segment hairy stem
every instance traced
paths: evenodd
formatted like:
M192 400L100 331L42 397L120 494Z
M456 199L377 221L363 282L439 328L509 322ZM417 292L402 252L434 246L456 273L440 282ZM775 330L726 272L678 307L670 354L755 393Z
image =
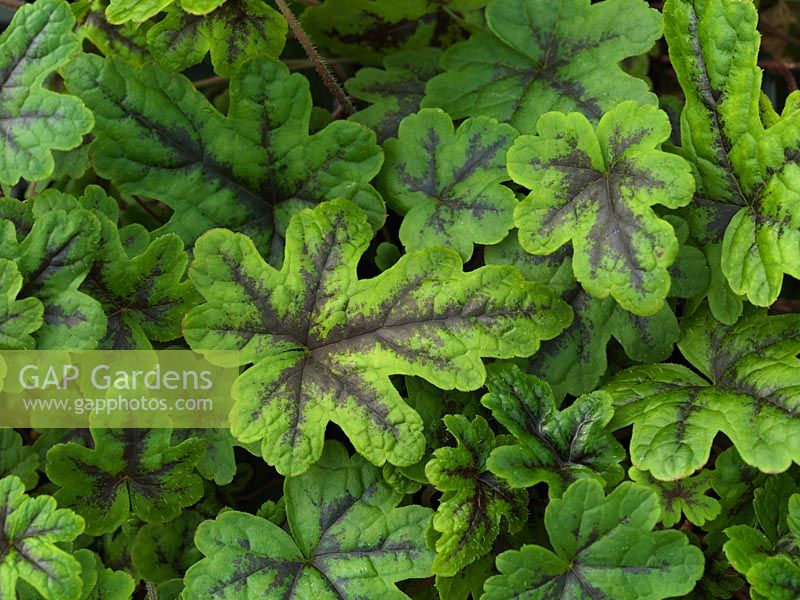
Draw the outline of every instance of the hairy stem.
M276 0L276 4L287 21L293 33L303 48L314 67L326 86L344 109L348 115L353 114L355 109L344 90L337 80L333 73L324 60L318 53L297 19L285 0Z

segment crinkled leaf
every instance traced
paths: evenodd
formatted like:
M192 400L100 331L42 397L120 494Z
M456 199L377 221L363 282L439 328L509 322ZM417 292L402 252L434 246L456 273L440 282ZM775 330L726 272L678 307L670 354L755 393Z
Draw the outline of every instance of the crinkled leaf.
M92 129L92 115L79 99L45 89L45 79L68 60L71 55L78 50L78 39L73 30L75 22L68 4L62 0L38 0L33 4L24 4L14 15L12 22L0 36L0 184L15 185L21 177L31 181L43 179L50 175L54 168L52 150L68 150L80 145L83 136Z
M257 516L230 510L199 526L195 539L198 547L206 557L189 569L185 578L186 594L190 598L223 597L232 600L255 598L304 600L308 598L353 600L366 597L393 600L408 598L394 584L400 580L429 577L432 558L424 539L431 515L431 510L416 505L397 507L403 497L383 482L380 471L358 456L350 458L339 443L329 442L320 462L302 476L286 478L284 486L288 519L287 531Z
M386 57L383 62L384 70L372 67L363 68L345 82L346 90L355 98L372 104L356 113L350 119L373 129L377 134L378 141L382 143L388 138L397 136L398 128L403 118L418 111L424 94L426 82L439 73L438 63L441 51L435 48L425 48L394 53Z
M218 9L207 15L193 15L174 6L168 11L167 16L147 32L147 48L164 67L179 71L201 62L209 51L214 70L218 75L231 76L249 59L259 56L278 57L282 52L286 39L287 23L280 13L260 0L229 0Z
M763 471L775 473L786 470L792 462L800 462L800 367L796 356L800 348L800 315L764 316L753 314L744 317L732 327L722 326L705 310L684 321L684 332L679 347L684 355L706 378L682 365L666 364L634 367L619 374L603 388L614 396L616 412L612 425L616 428L633 424L630 452L633 465L642 470L649 470L657 479L672 480L687 476L707 462L714 437L721 430L731 440L745 462Z
M23 286L23 281L15 262L0 258L0 349L7 350L15 350L34 349L35 341L31 335L43 325L43 305L39 299L31 297L20 300L16 299Z
M695 525L702 526L708 521L714 520L721 513L721 505L717 500L706 493L711 489L713 474L710 470L673 482L656 480L647 473L632 467L629 472L630 478L639 484L646 485L658 493L661 510L661 521L665 528L670 528L680 522L682 513L687 520Z
M17 476L27 489L35 488L38 478L39 456L31 446L24 445L20 434L12 429L0 429L0 477L11 475Z
M683 154L693 162L698 174L698 192L708 202L719 205L717 212L727 216L717 226L724 234L721 253L721 267L733 291L746 296L754 305L767 306L778 297L785 272L800 278L800 163L800 108L798 95L790 96L779 119L763 121L760 107L762 74L757 62L760 36L756 28L757 16L753 3L748 0L669 0L665 6L665 31L671 59L686 97L686 103L681 117Z
M559 412L549 385L537 377L525 374L516 365L492 365L487 380L488 393L481 402L492 411L492 416L517 439L517 444L501 446L492 451L487 463L489 470L504 480L513 488L527 488L542 482L547 483L549 496L555 498L560 497L566 487L576 479L591 478L612 486L622 479L624 471L619 464L625 457L625 450L605 428L613 416L612 399L601 391L581 397L568 407Z
M90 0L85 3L86 7L78 17L79 24L77 32L81 40L87 40L99 50L104 56L117 56L134 65L139 66L152 59L147 47L147 33L150 27L150 23L127 23L116 25L109 23L106 18L105 12L107 4L104 0ZM81 4L73 4L74 12Z
M131 21L138 24L143 22L169 7L175 0L111 0L106 10L106 17L109 23L117 25ZM202 15L210 12L222 5L226 0L180 0L179 4L185 11L197 15Z
M302 24L313 40L331 53L343 56L356 56L361 63L379 64L384 56L393 52L429 47L434 40L446 42L463 38L465 32L463 27L455 17L462 13L476 10L486 5L489 0L408 0L401 2L394 0L328 0L318 5L309 6L302 14Z
M341 427L359 452L376 464L411 465L421 458L424 448L421 418L402 399L387 376L395 374L418 375L444 389L472 390L481 386L485 375L480 356L507 358L534 353L541 339L554 337L571 317L569 309L541 284L526 282L513 267L486 267L464 274L457 252L440 247L404 255L394 266L373 279L358 280L355 266L371 240L371 230L362 211L344 199L298 213L288 226L285 264L280 272L266 264L248 237L223 230L210 231L197 242L190 278L207 302L189 312L184 322L184 334L191 347L198 350L237 349L241 364L254 363L238 380L238 398L231 415L232 432L243 443L260 441L263 457L283 474L303 473L321 454L326 424L331 420Z
M595 130L587 119L579 113L550 113L539 119L537 134L519 137L510 151L508 169L513 180L533 191L515 210L515 219L522 247L534 254L551 254L570 240L574 249L573 268L576 278L591 295L601 298L611 295L625 309L642 316L652 316L662 308L670 287L669 267L677 257L678 241L671 225L658 217L651 207L657 203L674 209L691 201L694 183L689 164L679 157L656 149L657 145L669 138L670 126L667 115L655 107L626 102L605 114Z
M228 429L215 429L207 428L199 429L181 428L173 431L173 441L177 443L192 437L199 438L205 442L205 450L197 466L198 471L206 480L212 480L218 485L227 485L232 481L236 472L236 462L234 454L234 448L235 440Z
M203 452L203 441L192 438L174 446L171 440L172 431L168 429L92 429L94 448L88 448L71 442L54 446L47 454L47 476L61 488L55 493L59 503L72 508L87 519L87 532L91 535L114 531L132 514L146 522L163 523L176 517L183 507L193 504L203 495L202 479L193 471Z
M80 600L81 595L80 563L71 555L57 545L74 540L84 529L84 520L68 509L57 509L55 500L50 496L42 495L32 498L25 494L25 487L20 479L15 476L8 476L0 479L0 598L16 599L15 589L18 580L26 582L47 600Z
M264 58L248 62L231 81L229 116L222 116L186 78L150 64L139 70L116 60L87 55L79 57L64 69L68 88L81 96L94 112L97 122L90 152L97 173L112 180L123 192L160 199L174 210L172 218L158 233L176 232L188 243L210 228L222 226L250 235L262 251L269 250L278 213L292 214L298 207L309 206L325 199L347 197L366 210L374 227L384 220L384 206L376 191L368 184L380 168L382 157L373 132L355 123L336 121L312 136L307 135L312 104L308 80L299 74L291 74L281 63Z
M200 560L202 556L193 543L194 531L206 518L194 510L185 510L167 525L161 524L150 524L142 526L138 531L135 542L131 549L131 558L136 569L144 579L156 583L160 583L169 579L181 577L189 567Z
M81 564L82 570L81 576L83 581L82 592L79 600L130 600L136 586L134 579L126 572L106 568L97 554L86 549L82 549L75 552L75 556Z
M455 118L483 115L507 122L524 132L533 131L540 116L550 111L580 112L594 122L621 101L630 100L655 105L656 100L644 81L626 74L617 64L625 58L647 52L661 35L660 14L639 0L607 0L589 5L589 0L494 0L485 11L488 28L447 51L441 61L445 73L436 77L428 84L423 107L442 107Z
M690 544L682 533L675 531L652 531L658 521L660 510L656 494L646 487L628 482L623 483L605 498L600 482L584 479L573 483L560 499L551 500L545 512L545 524L553 550L533 545L523 546L521 550L504 552L497 557L497 566L501 574L486 581L483 600L539 599L543 600L589 598L608 600L655 600L688 593L702 576L704 560L702 552Z
M527 519L527 491L513 490L488 469L487 460L499 443L483 417L477 416L471 422L462 415L448 415L443 418L448 429L457 442L457 446L438 448L426 468L427 479L443 494L433 521L433 529L440 534L435 543L437 553L432 568L437 575L452 576L491 550L492 546L500 531L500 523L503 518L511 530L519 529Z
M444 246L454 248L466 262L472 256L473 244L494 244L500 242L513 226L514 209L517 203L513 191L501 184L510 178L506 169L506 155L518 133L512 127L484 117L466 120L455 130L451 118L439 109L424 109L416 114L405 118L400 125L397 139L387 140L384 145L386 160L380 179L380 189L389 207L405 217L398 233L407 252L433 246Z

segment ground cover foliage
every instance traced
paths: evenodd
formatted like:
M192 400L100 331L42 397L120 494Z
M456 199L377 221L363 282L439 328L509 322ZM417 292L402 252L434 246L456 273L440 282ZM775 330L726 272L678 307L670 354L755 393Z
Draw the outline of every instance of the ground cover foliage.
M797 599L800 592L800 100L794 76L800 56L799 5L792 0L408 0L75 0L0 1L6 19L0 47L0 350L182 348L238 351L239 389L228 429L0 429L0 599L88 600L431 599Z

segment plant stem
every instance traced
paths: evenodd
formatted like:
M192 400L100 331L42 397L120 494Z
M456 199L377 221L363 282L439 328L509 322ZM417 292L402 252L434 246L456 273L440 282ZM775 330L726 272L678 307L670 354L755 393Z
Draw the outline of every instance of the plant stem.
M205 79L198 80L193 82L195 88L200 89L224 83L229 79L225 77L216 76Z
M285 0L276 0L277 5L290 27L295 36L300 43L314 67L326 86L344 109L349 116L354 113L355 109L342 87L324 60L317 52L312 43L299 22Z

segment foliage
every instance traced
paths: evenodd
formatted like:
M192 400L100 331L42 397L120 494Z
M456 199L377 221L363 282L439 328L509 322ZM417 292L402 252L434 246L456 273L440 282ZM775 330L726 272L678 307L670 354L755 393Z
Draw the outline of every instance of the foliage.
M471 600L550 599L794 599L800 596L800 103L800 3L779 0L98 0L4 0L0 9L0 387L15 387L4 353L194 349L238 373L227 427L179 429L155 416L150 429L105 429L88 417L83 429L6 428L0 410L0 600L357 599Z

